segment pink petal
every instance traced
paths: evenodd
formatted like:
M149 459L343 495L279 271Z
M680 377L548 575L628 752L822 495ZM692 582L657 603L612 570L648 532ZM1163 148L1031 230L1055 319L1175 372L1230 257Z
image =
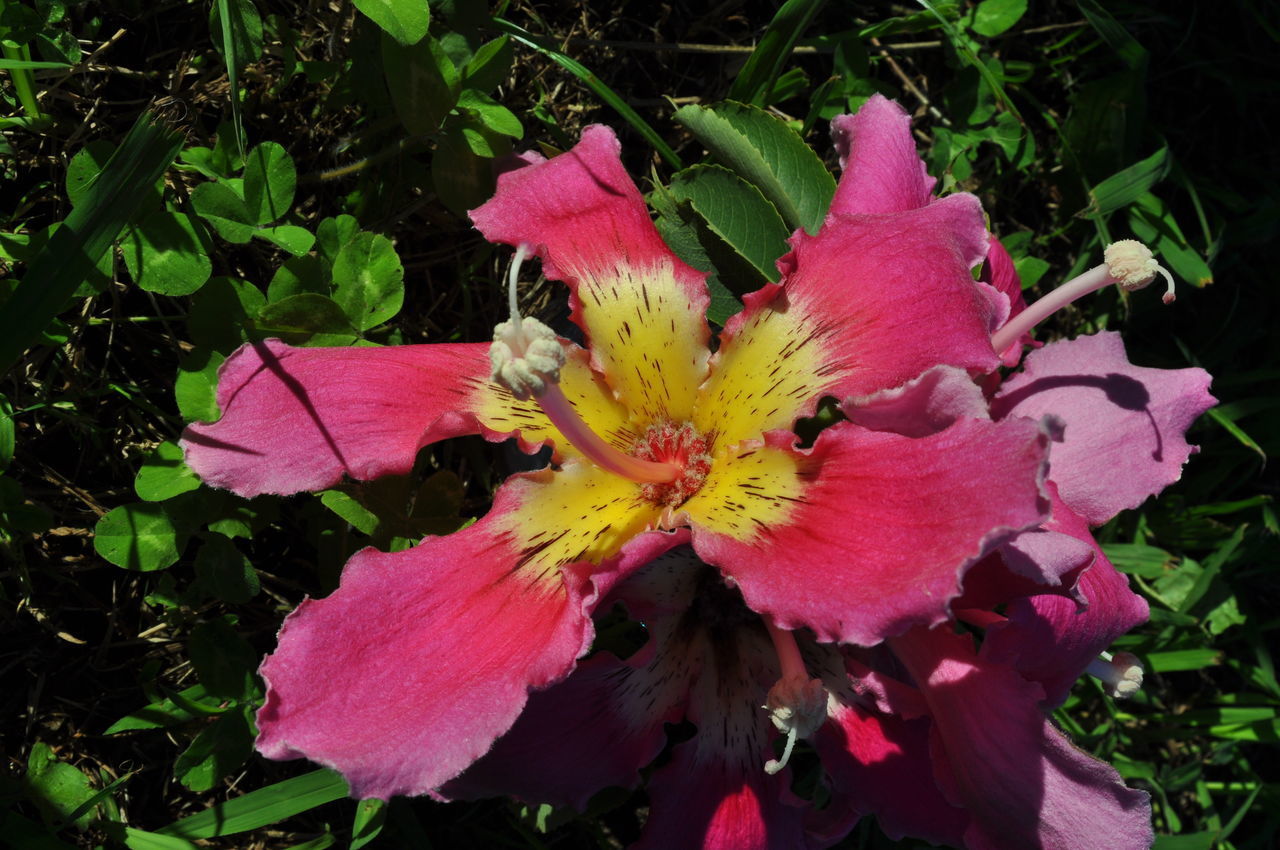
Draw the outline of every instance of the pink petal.
M861 107L856 115L836 116L831 123L832 136L839 155L842 174L830 211L838 214L889 213L915 209L929 204L935 180L928 175L924 164L918 156L910 128L911 118L900 105L876 93Z
M971 640L944 629L917 629L891 642L896 654L910 670L933 710L935 767L945 795L968 810L973 820L964 838L968 850L1018 850L1022 848L1114 848L1118 850L1147 850L1153 841L1148 794L1125 787L1115 769L1075 748L1049 721L1039 707L1041 688L1022 679L1010 668L985 661L974 654Z
M428 538L415 548L394 554L362 549L346 566L339 589L323 600L308 599L285 620L277 651L263 662L261 673L269 688L266 702L258 715L258 749L270 759L305 757L343 773L354 796L386 799L395 794L427 794L463 770L517 719L530 688L542 688L565 677L590 643L593 631L587 614L599 591L583 581L566 582L557 571L539 568L502 528L520 514L530 483L544 475L518 478L498 492L491 512L479 522L448 537ZM672 535L645 534L596 569L602 574L633 571L670 545Z
M1058 705L1065 699L1070 688L1089 664L1117 638L1148 618L1148 607L1144 599L1130 590L1127 577L1117 571L1094 542L1086 523L1054 498L1053 517L1048 526L1082 541L1095 550L1096 558L1080 577L1077 590L1087 605L1083 609L1071 600L1053 596L1036 596L1012 601L1007 610L1007 622L988 629L981 651L984 658L1013 666L1026 678L1040 683L1044 687L1047 705Z
M990 610L1018 598L1048 593L1053 593L1068 597L1080 604L1084 601L1077 587L1081 572L1094 562L1095 551L1092 546L1072 536L1041 528L1020 533L978 564L965 575L963 595L952 604L956 610L967 609Z
M895 841L911 835L936 844L960 846L970 817L961 809L948 803L935 782L929 748L929 720L904 720L898 716L878 714L856 705L840 704L812 741L828 778L832 799L826 810L810 812L805 823L807 832L824 847L844 837L862 815L875 814L883 832Z
M754 438L767 429L792 427L796 418L810 415L822 396L864 396L901 385L940 364L987 373L999 364L989 340L990 306L969 273L987 249L980 206L973 196L954 195L918 210L875 216L830 216L816 237L799 232L791 239L795 249L778 262L785 275L783 285L771 284L746 297L744 310L728 321L696 410L700 429L715 428L724 444Z
M1105 331L1095 335L1056 342L1027 355L1022 371L1005 382L992 406L994 415L1038 418L1051 414L1065 422L1064 440L1051 450L1050 474L1066 504L1094 526L1105 522L1122 510L1135 507L1180 478L1182 466L1195 449L1183 437L1190 424L1217 401L1207 392L1211 376L1199 368L1168 370L1137 367L1129 363L1120 334Z
M981 390L964 370L949 366L938 366L898 387L859 397L849 397L839 407L849 420L870 430L889 431L911 437L926 436L943 430L959 418L989 419L986 400Z
M665 245L652 222L642 197L620 162L618 142L611 129L591 125L573 149L548 161L538 162L499 176L496 196L470 214L476 226L490 241L527 246L541 259L547 277L566 281L571 290L572 319L587 333L593 364L632 412L639 428L664 420L690 420L698 388L706 377L709 331L705 316L709 299L703 274L681 262Z
M779 497L787 492L778 473L736 497L742 504L700 505L701 492L687 503L697 552L737 581L749 607L788 629L808 626L820 640L873 645L914 625L942 622L967 567L1016 532L1039 524L1049 507L1040 490L1047 442L1036 425L1027 420L999 423L960 419L948 429L931 436L913 439L842 423L823 431L812 450L804 452L789 447L790 435L772 432L768 446L718 464L740 462L752 470L768 452L784 452L795 458L802 487L784 504ZM773 522L754 522L756 500L786 512Z
M195 423L185 430L182 441L188 465L207 483L250 497L263 493L285 494L333 486L345 475L363 480L410 472L419 449L433 441L481 430L474 417L461 412L473 391L467 381L488 383L487 344L408 345L383 348L294 348L274 339L238 348L219 369L218 402L223 414L216 423Z
M681 616L689 607L698 570L703 568L686 547L661 556L622 585L640 595L655 591L678 607L666 617L644 618L652 637L641 650L623 662L605 651L586 660L563 682L531 695L523 713L509 732L497 741L488 753L442 790L449 798L509 795L531 802L570 805L584 811L592 795L609 786L633 787L639 780L638 771L656 757L666 743L664 724L682 720L691 679L701 668L701 658L691 656L687 643L673 634Z

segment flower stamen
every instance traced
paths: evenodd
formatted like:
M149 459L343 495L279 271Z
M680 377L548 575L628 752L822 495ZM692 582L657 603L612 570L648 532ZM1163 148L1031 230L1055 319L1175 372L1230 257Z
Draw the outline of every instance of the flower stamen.
M534 399L562 436L598 466L629 480L647 484L667 484L679 478L683 471L678 464L640 459L624 453L596 434L579 415L558 386L560 371L567 359L564 349L553 331L539 320L520 316L516 291L519 268L529 253L528 246L521 244L516 250L508 276L510 319L497 325L489 352L491 365L491 380L505 387L518 399Z
M1110 696L1114 698L1129 698L1140 689L1143 683L1144 669L1140 660L1131 653L1121 651L1114 654L1103 652L1087 666L1086 672L1102 682Z
M1111 284L1116 284L1129 293L1149 286L1158 273L1166 279L1167 287L1162 300L1167 305L1175 300L1174 281L1169 272L1157 262L1149 248L1135 240L1122 240L1107 246L1104 252L1104 263L1085 272L1055 289L1012 318L992 335L992 345L997 354L1003 355L1023 335L1053 313L1080 298Z
M780 759L769 759L763 767L767 774L774 775L783 769L789 761L797 738L808 738L818 730L827 718L829 696L821 680L810 678L793 635L790 631L778 628L766 619L765 623L778 655L781 677L768 693L764 709L770 713L770 719L778 730L786 735L784 751Z

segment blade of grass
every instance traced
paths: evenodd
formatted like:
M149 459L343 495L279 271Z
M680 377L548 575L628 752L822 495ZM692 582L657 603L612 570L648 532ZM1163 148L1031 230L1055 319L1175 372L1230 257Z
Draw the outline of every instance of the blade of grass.
M34 80L31 70L32 63L29 48L25 45L17 45L5 43L0 46L6 61L5 68L9 70L17 97L28 117L38 119L44 117L39 105L34 89Z
M240 15L239 7L226 0L217 0L223 48L222 52L228 76L229 92L233 126L239 155L243 159L245 155L244 141L238 84L239 54L233 28L232 14Z
M271 824L327 803L344 798L348 795L348 786L342 778L331 770L318 770L253 791L235 799L214 806L207 810L175 822L159 830L160 834L180 837L193 840L235 834Z
M180 150L183 137L146 112L136 122L81 201L32 260L23 279L0 313L0 374L6 372L64 306L81 282L95 269L98 262L127 225L139 203L153 191L153 186Z
M787 0L773 17L765 32L731 87L727 98L760 106L766 106L783 66L800 36L817 12L824 4L825 0Z
M679 157L665 142L659 134L614 91L601 81L586 67L553 47L547 39L535 35L517 25L499 17L493 17L491 21L494 27L509 35L517 41L546 56L576 76L598 96L616 111L651 144L661 157L674 169L681 169L683 165Z

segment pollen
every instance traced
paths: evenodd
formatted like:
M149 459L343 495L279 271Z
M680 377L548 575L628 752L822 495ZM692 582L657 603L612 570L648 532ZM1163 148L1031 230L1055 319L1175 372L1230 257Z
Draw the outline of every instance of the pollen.
M631 455L644 460L677 465L683 470L673 482L646 484L642 489L642 497L652 503L672 508L680 506L702 487L710 470L712 461L707 440L689 422L677 423L669 421L652 425L633 445Z

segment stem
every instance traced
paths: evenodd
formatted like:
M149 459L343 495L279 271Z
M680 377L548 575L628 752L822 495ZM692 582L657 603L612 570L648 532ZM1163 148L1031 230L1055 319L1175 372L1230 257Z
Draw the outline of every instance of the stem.
M675 481L684 471L678 464L649 461L627 455L608 443L593 431L578 415L557 384L548 381L545 390L535 397L543 411L564 437L588 458L602 468L627 479L643 483L667 484Z
M806 680L810 678L799 649L792 632L775 626L767 617L762 617L774 646L778 657L781 670L780 679L785 681L790 678L799 677Z
M997 354L1002 354L1024 334L1053 313L1083 296L1116 282L1106 264L1101 264L1068 281L1034 303L995 332L992 336L992 345Z

